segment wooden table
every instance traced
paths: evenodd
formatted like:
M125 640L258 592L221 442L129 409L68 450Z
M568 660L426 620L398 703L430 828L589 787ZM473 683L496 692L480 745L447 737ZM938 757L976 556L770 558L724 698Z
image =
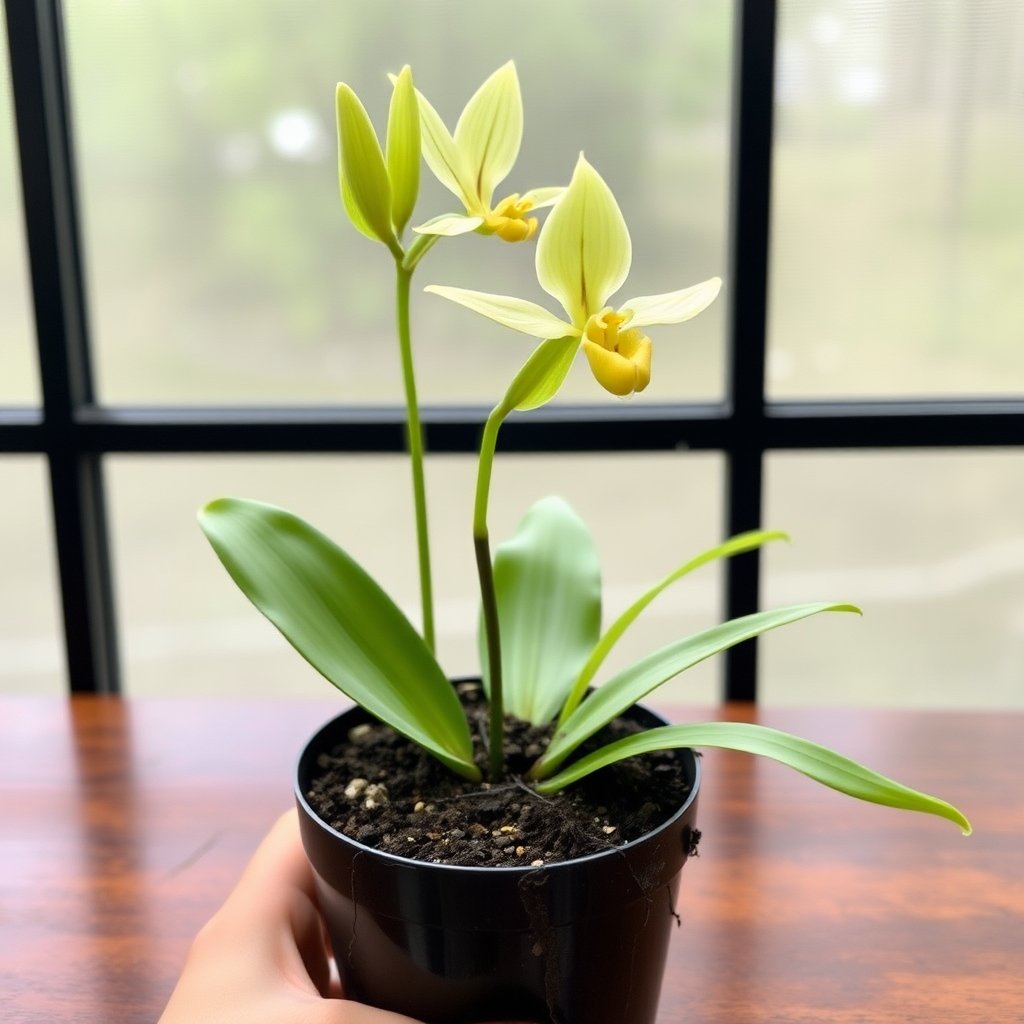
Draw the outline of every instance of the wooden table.
M984 1022L1024 1022L1024 714L760 711L733 705L724 716L761 722L809 736L961 806L977 830L966 840L950 822L855 803L769 762L709 751L700 801L701 855L684 868L680 906L682 926L673 940L659 1021L667 1024ZM0 1018L9 1024L153 1022L163 1007L192 936L228 892L259 838L291 800L290 773L299 747L316 726L340 708L335 702L148 700L80 697L68 700L0 698Z

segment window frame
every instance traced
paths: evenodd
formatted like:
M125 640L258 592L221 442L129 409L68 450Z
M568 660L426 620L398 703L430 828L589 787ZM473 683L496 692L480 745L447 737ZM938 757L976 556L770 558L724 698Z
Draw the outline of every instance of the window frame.
M79 221L66 54L60 0L5 0L13 99L42 396L42 408L0 407L0 454L35 453L47 459L70 691L77 693L121 693L121 676L103 472L103 457L116 453L392 453L404 450L403 410L399 407L136 407L99 404L94 389ZM723 401L636 407L583 405L543 409L509 421L501 439L501 451L554 453L697 450L720 452L725 461L725 534L758 528L763 510L765 454L781 450L1024 447L1024 399L834 401L769 401L765 385L777 0L735 0L732 66L732 107L727 276L727 375ZM476 453L487 409L436 406L423 409L426 449L435 453ZM760 558L755 551L726 561L725 616L750 614L759 608ZM757 699L757 644L753 640L726 652L723 698L750 701Z

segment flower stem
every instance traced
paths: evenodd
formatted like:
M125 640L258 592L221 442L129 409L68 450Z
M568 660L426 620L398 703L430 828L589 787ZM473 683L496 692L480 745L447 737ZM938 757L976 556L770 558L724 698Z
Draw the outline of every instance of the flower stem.
M432 654L435 650L434 618L429 541L424 476L424 448L422 427L420 420L412 352L409 309L412 269L405 269L396 256L396 303L398 332L407 415L406 422L406 439L411 465L418 554L423 633L424 641Z
M492 411L487 420L481 442L474 511L473 535L480 586L484 628L488 657L490 722L489 733L489 774L492 782L500 781L504 775L503 741L504 737L503 721L504 711L500 641L498 613L487 522L487 512L492 468L498 432L506 413L500 405Z

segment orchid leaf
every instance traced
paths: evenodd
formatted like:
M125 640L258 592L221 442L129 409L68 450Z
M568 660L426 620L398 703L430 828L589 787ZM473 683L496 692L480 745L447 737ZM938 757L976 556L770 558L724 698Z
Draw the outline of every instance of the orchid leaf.
M207 504L198 515L201 527L230 576L252 603L272 622L302 657L351 699L461 775L474 780L481 776L472 759L472 746L467 721L454 690L415 629L389 597L356 562L327 537L293 514L263 503L223 497Z
M709 657L765 632L822 612L833 611L860 612L854 605L831 603L811 603L760 612L728 621L661 648L618 674L587 697L557 730L546 752L533 768L534 778L546 778L582 743L601 728L663 683Z
M494 581L499 617L505 710L535 724L543 724L553 719L598 638L601 621L601 584L598 554L586 525L564 500L550 496L535 503L526 514L513 537L497 548L494 557ZM480 629L481 665L488 666L485 631Z
M631 244L627 226L613 194L602 178L581 154L569 186L548 217L538 241L536 256L536 269L538 280L544 290L560 301L576 327L582 328L590 315L599 311L627 277L631 262Z
M736 536L707 550L679 567L646 592L619 616L605 632L596 645L581 672L560 714L559 725L563 724L580 703L598 669L613 647L629 627L650 604L665 590L680 579L704 565L716 560L730 557L753 550L772 540L789 539L782 531L750 531Z
M420 120L418 105L410 68L407 64L395 80L389 111L386 146L386 163L392 191L392 221L396 232L401 235L411 217L418 197L421 153Z
M674 725L656 728L619 740L588 755L535 787L542 794L554 793L601 768L626 758L655 751L676 748L711 747L735 750L768 757L796 770L816 781L840 792L858 799L887 806L933 814L955 822L967 836L973 831L969 822L959 810L943 800L909 788L829 749L804 739L767 727L744 723L715 722Z
M424 291L436 294L514 330L542 339L561 337L572 331L572 326L564 322L540 305L519 298L439 285L428 285Z

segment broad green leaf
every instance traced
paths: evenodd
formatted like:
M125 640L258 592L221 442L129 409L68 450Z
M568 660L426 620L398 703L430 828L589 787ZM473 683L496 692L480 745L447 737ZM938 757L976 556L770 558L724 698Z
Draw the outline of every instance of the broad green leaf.
M626 278L631 264L631 242L626 224L613 194L600 176L581 154L569 186L548 217L541 231L536 252L536 270L539 283L551 295L560 301L576 327L582 329L590 315L600 311Z
M539 345L516 375L498 408L506 414L514 410L527 411L544 405L555 396L567 376L579 347L579 339L572 335L546 340Z
M535 503L526 514L513 537L497 548L494 557L494 579L500 626L503 690L506 710L527 721L540 725L553 719L599 636L601 617L601 584L598 554L585 524L564 500L550 496ZM487 667L486 638L481 624L480 634L481 664Z
M542 339L561 337L573 331L572 325L564 322L539 305L516 297L492 294L454 287L437 285L428 285L425 291L441 296L514 330Z
M339 83L336 92L336 110L341 153L342 174L353 203L360 213L363 221L377 238L392 248L397 247L397 241L392 224L391 188L382 152L368 115L355 93L345 83Z
M418 197L421 153L420 120L417 100L410 69L407 64L397 78L393 90L389 112L386 147L386 161L392 192L392 220L396 232L400 235L410 220Z
M440 182L462 201L468 211L475 213L486 212L476 195L473 179L465 160L437 112L421 92L417 92L418 103L421 121L421 140L423 155L428 166Z
M626 326L633 328L652 325L681 323L696 316L708 307L718 295L721 287L721 279L716 277L690 287L670 293L638 297L622 303L620 309L630 311L634 314Z
M514 64L510 60L490 76L469 100L458 121L454 133L454 142L471 174L476 194L484 205L490 205L495 186L506 177L514 164L519 151L523 132L523 112L520 88Z
M741 751L771 758L806 775L817 782L858 799L887 806L933 814L955 822L967 836L972 830L970 823L960 811L945 801L909 788L831 750L809 741L780 731L752 724L719 722L677 725L656 728L615 742L587 756L535 787L542 794L554 793L598 769L628 757L665 749L711 747Z
M546 752L533 769L539 779L549 776L573 750L602 727L666 681L711 656L772 629L827 611L860 612L855 606L835 603L811 603L755 613L726 622L661 648L618 674L587 697L557 730Z
M454 691L419 635L395 604L354 560L322 533L289 512L259 502L224 498L210 502L199 512L200 525L225 568L241 590L313 667L355 702L467 778L478 779L467 721Z
M782 531L753 531L738 535L707 550L679 567L646 592L621 614L605 632L593 649L560 713L559 725L563 724L580 703L597 671L612 648L638 616L665 590L680 579L706 564L718 559L731 557L755 549L772 540L789 538Z
M484 223L484 219L479 216L468 216L464 214L452 213L437 216L412 229L419 234L436 235L450 237L460 235L474 231Z

